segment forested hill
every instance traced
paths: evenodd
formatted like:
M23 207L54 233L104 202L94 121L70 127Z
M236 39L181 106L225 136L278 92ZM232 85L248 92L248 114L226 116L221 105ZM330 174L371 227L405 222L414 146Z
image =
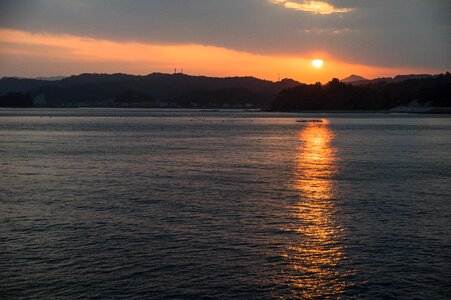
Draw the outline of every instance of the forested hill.
M451 107L451 77L449 73L432 76L409 76L402 80L379 80L369 81L363 84L348 83L335 79L326 84L304 84L288 79L277 82L273 82L252 77L236 77L220 78L179 74L167 74L155 73L144 76L121 74L83 74L53 81L34 79L0 78L0 106L10 106L23 107L36 106L59 107L95 106L108 107L166 107L201 108L270 108L274 111L331 111L335 110L356 111L387 110L402 106L427 107Z
M357 110L361 111L376 110L387 110L402 106L419 107L451 107L451 74L447 73L426 78L403 80L405 81L387 83L385 82L369 83L364 85L359 85L347 84L335 79L324 85L319 83L310 85L304 84L291 88L283 90L271 104L271 110L276 111L333 111L341 110L348 111Z
M183 74L170 74L154 73L143 76L138 76L123 74L83 74L66 78L61 80L49 81L33 79L4 78L0 80L0 97L12 92L27 93L33 100L35 106L52 106L56 107L73 106L108 106L131 107L204 107L233 108L254 107L259 108L268 107L277 94L284 89L293 87L301 83L288 79L277 82L273 82L252 77L234 77L222 78L198 76L191 76Z

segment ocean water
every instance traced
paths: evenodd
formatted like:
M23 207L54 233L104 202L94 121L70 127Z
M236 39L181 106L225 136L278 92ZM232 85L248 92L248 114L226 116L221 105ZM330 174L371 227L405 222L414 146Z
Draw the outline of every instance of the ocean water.
M0 116L0 298L48 298L207 299L323 299L327 298L408 299L449 299L451 292L451 116L362 114L289 114L239 111L70 109L23 110L3 109Z

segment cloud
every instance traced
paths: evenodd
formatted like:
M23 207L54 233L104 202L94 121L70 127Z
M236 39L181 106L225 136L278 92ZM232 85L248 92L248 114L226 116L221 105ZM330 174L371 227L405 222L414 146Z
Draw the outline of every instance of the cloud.
M326 2L318 1L305 1L299 2L283 0L271 0L272 3L284 6L285 8L312 13L313 14L317 14L326 15L336 13L348 13L354 10L351 8L337 8L330 4Z
M271 0L242 0L236 1L214 0L173 0L167 1L145 0L0 0L0 27L39 33L66 34L127 43L132 42L152 44L184 45L188 44L207 45L261 55L303 57L317 51L326 53L346 63L388 67L449 69L451 65L451 0L381 0L373 1L351 0L317 0L332 7L321 12L327 12L353 8L353 12L322 14L284 7L286 2L302 5L312 3L302 0L279 0L277 5ZM307 5L305 9L313 9Z
M301 56L261 55L219 47L197 44L163 44L136 42L121 42L63 34L39 34L23 31L0 28L0 76L15 76L30 77L54 75L66 75L77 74L86 72L146 74L154 72L163 72L170 73L176 68L183 68L186 73L196 75L221 76L253 76L270 80L276 80L279 72L283 78L287 77L310 83L318 81L327 82L333 77L343 78L352 73L357 73L368 78L406 73L412 73L411 70L392 68L380 68L341 62L324 54L313 53L309 55ZM325 65L320 71L311 67L311 60L316 57L325 58Z

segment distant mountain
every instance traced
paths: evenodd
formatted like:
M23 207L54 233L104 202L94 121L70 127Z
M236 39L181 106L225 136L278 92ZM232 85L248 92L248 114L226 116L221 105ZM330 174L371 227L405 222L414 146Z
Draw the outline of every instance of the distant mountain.
M370 80L360 76L356 75L352 75L346 78L341 80L341 82L354 85L362 85L380 83L393 83L402 82L407 80L418 79L424 79L436 76L438 75L424 74L409 74L407 75L398 75L392 78L390 77L379 78L373 79Z
M40 77L30 78L33 79L48 81L56 81L61 80L67 77L68 76L50 76L46 77Z
M427 74L411 74L407 75L399 75L395 76L392 80L394 82L401 82L406 80L417 79L423 79L432 77L435 75Z
M4 78L0 79L0 96L12 92L29 93L35 100L36 104L44 106L114 106L118 105L136 107L192 107L239 108L250 107L261 108L268 107L276 95L284 89L293 87L301 83L290 79L274 82L251 77L229 77L223 78L174 74L154 73L142 76L119 74L82 74L53 81L34 79ZM132 99L123 99L129 94Z
M346 83L351 83L356 82L367 81L369 80L361 76L357 75L354 75L354 74L350 76L341 80L341 82Z

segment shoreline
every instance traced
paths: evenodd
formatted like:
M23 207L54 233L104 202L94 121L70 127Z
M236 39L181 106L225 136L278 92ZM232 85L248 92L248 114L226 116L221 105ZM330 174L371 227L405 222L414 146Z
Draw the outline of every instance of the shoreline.
M50 116L94 116L98 115L107 116L144 116L149 113L154 114L172 114L176 115L185 112L189 112L201 116L232 113L237 115L241 114L245 117L262 117L280 114L281 117L299 117L299 115L339 116L349 115L350 116L368 115L397 116L436 116L451 117L451 108L446 108L446 110L436 111L409 111L377 110L368 111L356 110L335 110L313 111L273 111L266 109L244 109L190 108L129 108L107 107L0 107L0 117L35 116L41 117Z

